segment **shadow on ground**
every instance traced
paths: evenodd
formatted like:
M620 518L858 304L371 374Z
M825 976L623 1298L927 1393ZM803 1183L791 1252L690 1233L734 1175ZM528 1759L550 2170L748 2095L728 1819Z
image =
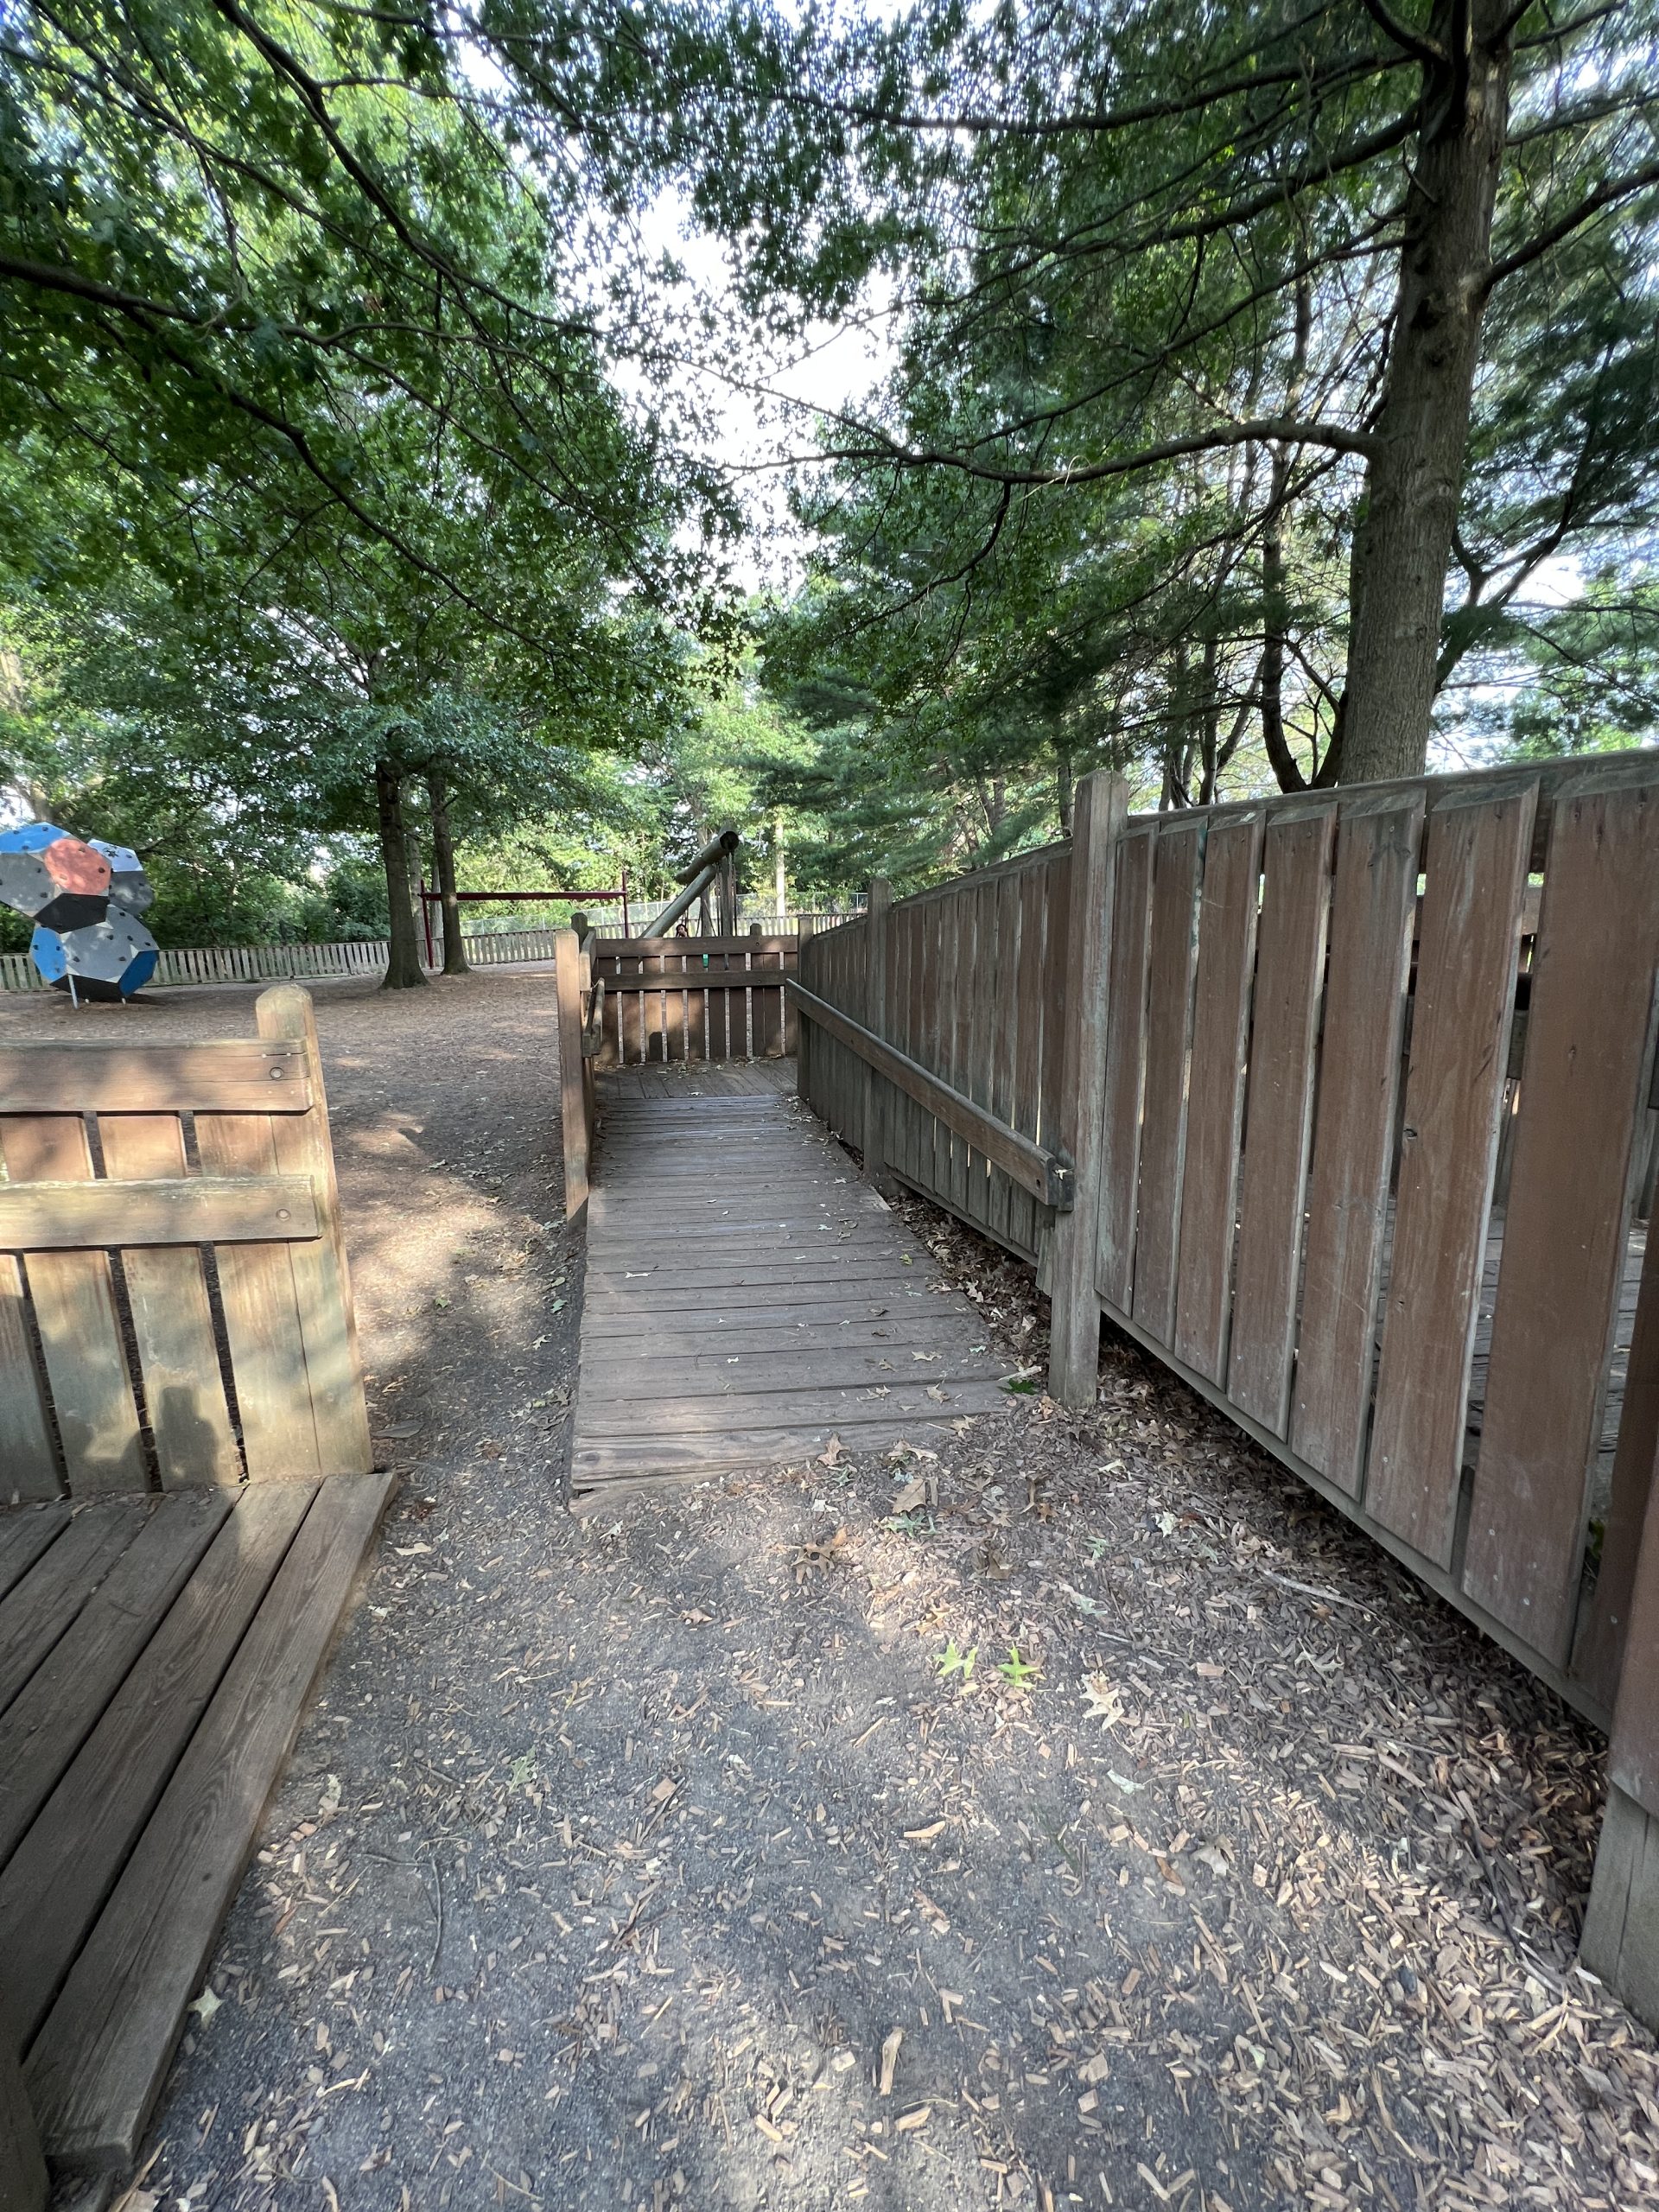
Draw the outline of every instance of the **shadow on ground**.
M1652 2043L1572 1964L1601 1785L1594 1734L1133 1349L1108 1344L1097 1411L1069 1416L1034 1397L931 1459L825 1457L794 1474L678 1492L577 1526L558 1503L577 1262L560 1217L550 978L489 976L387 1001L353 985L316 994L381 1450L410 1470L370 1582L273 1808L176 2065L134 2208L649 2207L1262 2206L1629 2205L1659 2191L1659 2086ZM1040 1363L1045 1313L1021 1271L920 1207L912 1223L983 1311L988 1340ZM180 1034L246 1033L250 995L217 993L121 1017Z

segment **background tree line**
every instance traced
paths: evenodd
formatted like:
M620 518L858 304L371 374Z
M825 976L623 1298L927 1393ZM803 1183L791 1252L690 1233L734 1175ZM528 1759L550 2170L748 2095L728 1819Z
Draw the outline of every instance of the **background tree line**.
M390 931L391 982L418 982L410 874L511 884L569 874L655 886L723 818L739 818L758 882L781 839L799 895L821 899L882 871L908 883L1065 831L1076 776L1110 762L1152 806L1420 772L1428 760L1640 742L1659 713L1659 586L1655 575L1659 64L1656 0L1414 0L1242 6L1126 0L1072 11L925 0L893 18L683 0L488 0L453 9L229 0L22 0L0 41L0 765L18 801L140 845L158 877L164 938ZM804 574L765 601L736 588L745 516L706 402L721 397L779 422ZM881 333L887 366L874 390L812 414L778 398L764 364L798 340L855 320ZM721 242L729 281L700 294L651 244L664 206Z

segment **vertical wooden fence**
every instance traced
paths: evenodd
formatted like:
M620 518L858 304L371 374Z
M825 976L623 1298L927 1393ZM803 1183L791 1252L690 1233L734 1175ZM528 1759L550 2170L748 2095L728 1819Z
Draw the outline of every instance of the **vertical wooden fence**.
M1034 1262L1053 1213L1044 1195L1056 1174L1065 951L1063 925L1071 861L1069 848L1055 848L950 884L802 941L798 982L817 1001L804 1090L823 1118L856 1147L868 1150L873 1112L884 1116L881 1150L887 1170L1001 1243ZM892 1049L886 1062L871 1060L871 1037ZM880 958L872 961L873 932L880 943Z
M1659 1267L1649 1228L1659 1123L1655 1035L1659 951L1659 759L1650 754L1375 786L1124 820L1120 790L1096 779L1073 841L871 913L804 945L797 1001L807 1020L803 1087L823 1116L892 1174L1038 1264L1054 1296L1052 1392L1069 1402L1092 1402L1101 1314L1157 1355L1582 1710L1613 1726L1613 1807L1586 1950L1653 2018L1659 2015Z
M784 982L795 972L798 939L791 937L764 937L758 932L745 936L617 939L600 937L588 940L594 980L606 986L596 1065L601 1071L627 1066L738 1060L779 1056L794 1049L794 1019L785 1003Z

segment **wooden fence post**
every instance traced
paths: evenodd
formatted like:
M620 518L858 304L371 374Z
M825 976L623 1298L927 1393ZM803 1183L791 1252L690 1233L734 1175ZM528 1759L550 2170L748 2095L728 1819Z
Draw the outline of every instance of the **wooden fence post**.
M887 953L891 892L888 879L876 876L869 885L865 950L865 1027L887 1041ZM887 1080L867 1061L861 1061L863 1169L865 1179L883 1196L890 1196L895 1185L886 1164L889 1089Z
M320 1462L323 1472L370 1472L374 1465L360 1352L313 1000L302 985L275 984L255 1001L256 1027L261 1038L294 1039L302 1045L313 1102L306 1115L270 1116L270 1128L276 1171L311 1177L322 1234L316 1243L291 1246L289 1258L306 1332L306 1363ZM255 1473L249 1434L251 1406L243 1397L244 1443L251 1480ZM225 1261L220 1258L221 1290L225 1282Z
M1100 1306L1094 1276L1102 1141L1110 922L1116 851L1128 811L1128 785L1108 771L1096 771L1079 781L1075 792L1068 903L1065 918L1065 988L1058 1149L1072 1171L1072 1205L1055 1218L1052 1254L1049 1394L1059 1404L1093 1406L1097 1392Z
M582 1055L582 1016L580 942L575 931L564 928L555 935L556 984L561 1088L562 1135L567 1219L573 1218L587 1204L588 1197L589 1136Z
M586 1033L594 1018L593 947L595 941L594 932L584 928L579 931L578 991L578 1010L583 1027L582 1071L584 1131L589 1147L597 1125L597 1103L594 1046Z
M1659 1674L1659 1453L1656 1455L1628 1618L1629 1622L1610 1748L1607 1800L1580 1945L1582 1961L1649 2026L1659 2031L1659 1700L1654 1687Z
M810 1105L810 1054L811 1023L803 1015L798 1015L796 1048L798 1065L797 1095L804 1103ZM805 982L806 950L808 941L814 933L814 917L802 912L797 921L797 976Z

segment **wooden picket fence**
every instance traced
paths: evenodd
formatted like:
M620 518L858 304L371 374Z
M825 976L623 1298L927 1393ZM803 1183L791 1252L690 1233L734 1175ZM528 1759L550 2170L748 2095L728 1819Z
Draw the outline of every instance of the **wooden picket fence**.
M803 944L799 980L803 1092L880 1178L897 1178L1039 1265L1053 1300L1051 1390L1065 1402L1093 1402L1102 1315L1166 1363L1614 1737L1613 1780L1653 1827L1652 2006L1659 2005L1659 1248L1649 1231L1659 1135L1655 1040L1659 946L1659 756L1648 753L1128 818L1122 785L1092 778L1074 840L890 906L876 885L867 917Z
M152 982L157 987L221 983L313 980L379 975L388 963L388 942L366 939L315 944L284 943L250 946L194 948L162 947ZM552 960L557 931L549 929L469 935L463 939L470 963L478 967ZM34 992L49 988L27 954L0 954L0 991Z
M157 987L245 982L302 981L378 975L386 967L389 949L385 939L308 944L276 944L241 947L183 948L162 946L153 982ZM551 927L469 933L462 940L470 963L476 968L553 961L561 931ZM787 915L781 928L771 910L744 920L746 932L759 926L769 945L815 927L833 927L844 918L834 909ZM50 988L25 952L0 954L0 992L37 992ZM597 912L588 918L591 925L601 925L607 917ZM674 939L667 941L683 948L693 940ZM645 940L632 938L617 941L635 945ZM441 936L436 957L442 959Z

